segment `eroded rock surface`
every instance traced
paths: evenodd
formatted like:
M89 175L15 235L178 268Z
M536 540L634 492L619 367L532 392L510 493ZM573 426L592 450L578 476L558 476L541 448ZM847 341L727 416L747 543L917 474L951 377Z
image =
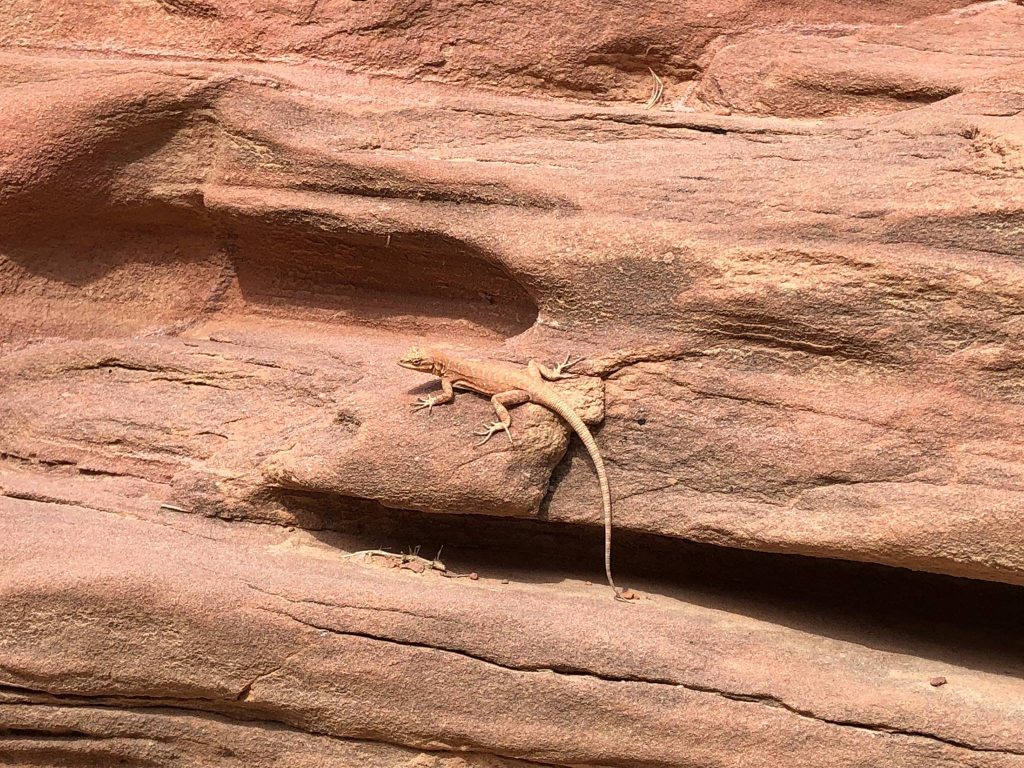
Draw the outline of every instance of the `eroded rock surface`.
M573 6L157 0L141 3L13 4L0 21L0 594L0 759L13 763L465 765L746 765L1006 765L1022 764L1020 641L1012 630L1024 577L1024 10L1020 3L709 3ZM505 362L585 355L580 378L559 385L596 432L611 478L621 576L646 596L632 608L611 603L599 579L600 494L584 451L550 413L531 405L513 412L515 440L473 444L491 406L471 394L426 416L408 405L437 384L394 365L406 347L422 340ZM877 565L823 564L815 576L850 587L866 573L879 574L872 595L910 596L912 578L938 602L881 644L887 622L869 612L839 633L827 594L798 610L792 583L778 610L752 617L748 568L704 547L692 572L690 542L752 550L785 570L797 555ZM346 555L383 546L441 548L479 579L380 567ZM662 101L645 110L655 73L665 86ZM973 603L972 631L950 630Z
M749 616L754 600L731 613L700 605L699 589L686 600L661 595L631 606L610 600L607 591L533 567L512 585L487 574L475 581L387 568L339 554L339 539L266 526L219 523L186 515L144 514L133 519L66 505L7 500L0 535L21 543L16 552L5 551L0 607L7 618L0 633L4 653L0 716L15 737L0 747L14 761L59 748L60 736L75 733L85 755L108 749L140 762L195 764L217 747L223 757L267 766L282 758L301 762L322 747L322 761L356 764L361 753L380 764L405 764L418 751L466 753L454 765L515 765L517 760L571 765L746 765L751 754L784 754L803 765L887 765L1023 766L1021 661L989 647L986 660L946 661L918 641L919 656L864 645L799 627L794 615L774 622ZM284 736L265 754L255 754L270 732ZM937 675L950 681L939 689L928 682Z

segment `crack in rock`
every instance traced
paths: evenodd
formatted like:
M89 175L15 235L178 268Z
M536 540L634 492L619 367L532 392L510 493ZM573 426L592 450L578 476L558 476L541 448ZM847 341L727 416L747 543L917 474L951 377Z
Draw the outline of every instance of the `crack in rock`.
M312 629L338 636L359 638L406 647L417 648L455 655L507 671L519 673L553 673L565 676L584 677L608 683L630 683L663 686L714 695L732 701L758 704L784 710L799 717L826 724L910 738L920 738L971 751L1024 756L1024 751L1002 748L990 748L920 730L900 728L879 723L863 722L821 716L812 711L794 706L774 695L761 693L755 694L741 693L663 678L608 675L585 669L559 665L513 666L462 650L437 646L421 642L400 640L364 632L341 630L298 617L286 611L263 607L261 610L284 616Z

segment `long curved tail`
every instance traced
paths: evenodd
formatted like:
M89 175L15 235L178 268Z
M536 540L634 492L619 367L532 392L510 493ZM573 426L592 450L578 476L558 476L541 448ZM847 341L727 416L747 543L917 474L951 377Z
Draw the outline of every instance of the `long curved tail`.
M565 401L553 397L540 403L560 415L580 438L586 448L594 466L600 486L603 504L605 537L604 560L606 576L608 583L618 595L620 591L613 581L611 566L612 512L609 486L603 460L596 443L588 427L574 410Z

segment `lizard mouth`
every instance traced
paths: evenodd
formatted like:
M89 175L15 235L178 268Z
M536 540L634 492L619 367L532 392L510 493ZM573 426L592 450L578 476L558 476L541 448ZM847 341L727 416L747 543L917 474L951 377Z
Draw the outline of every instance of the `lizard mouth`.
M432 362L417 359L413 360L407 359L400 359L397 364L403 368L420 372L431 372L433 366Z

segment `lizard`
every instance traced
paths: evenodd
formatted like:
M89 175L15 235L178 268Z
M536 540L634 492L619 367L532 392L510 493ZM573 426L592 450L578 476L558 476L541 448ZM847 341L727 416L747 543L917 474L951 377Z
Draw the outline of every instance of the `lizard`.
M497 432L504 431L510 442L515 445L509 430L511 419L508 408L527 403L533 403L543 406L563 419L579 437L593 462L601 490L604 516L604 562L606 579L618 600L628 600L627 590L616 587L612 575L611 564L612 511L609 485L601 453L590 431L581 418L549 382L574 377L568 370L581 361L566 357L565 361L550 368L531 359L525 369L500 362L464 359L434 348L414 346L398 361L400 367L440 377L442 393L418 399L412 406L414 410L426 410L429 415L433 407L453 402L455 389L463 389L489 396L497 417L496 421L487 424L474 434L483 437L476 445L483 445Z

